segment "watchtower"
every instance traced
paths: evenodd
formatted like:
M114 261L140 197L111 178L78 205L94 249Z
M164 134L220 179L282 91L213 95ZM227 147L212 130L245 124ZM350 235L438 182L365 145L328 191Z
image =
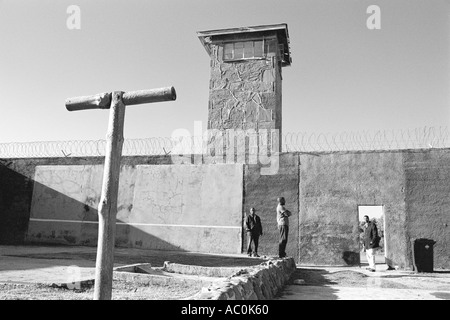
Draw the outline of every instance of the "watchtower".
M277 130L277 134L281 137L282 115L282 67L291 65L291 57L287 24L277 24L259 26L203 31L197 33L200 40L210 57L211 75L209 89L208 129L217 129L223 131L230 129L245 130L253 129L258 133L262 128L273 132Z

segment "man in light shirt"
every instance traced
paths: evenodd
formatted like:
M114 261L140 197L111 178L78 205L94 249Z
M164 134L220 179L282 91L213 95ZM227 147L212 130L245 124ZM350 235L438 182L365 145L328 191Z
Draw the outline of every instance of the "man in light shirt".
M277 219L278 229L280 233L279 250L279 257L282 258L286 257L286 251L285 251L288 239L289 221L288 217L291 216L291 212L285 208L285 201L284 197L277 198L278 204L276 209L277 215Z

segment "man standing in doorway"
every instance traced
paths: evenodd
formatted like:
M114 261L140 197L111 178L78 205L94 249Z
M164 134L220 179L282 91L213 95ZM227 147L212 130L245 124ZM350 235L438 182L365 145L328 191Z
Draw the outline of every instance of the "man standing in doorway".
M380 239L378 235L378 231L375 223L371 221L367 215L363 217L365 218L364 242L364 247L366 252L366 256L369 264L368 270L372 272L376 271L375 261L375 257L376 251L379 246Z
M277 219L278 229L280 234L279 247L279 257L282 258L286 257L286 247L288 239L289 225L289 221L288 217L291 216L291 212L285 208L285 200L283 196L277 199L278 204L276 209L277 215Z
M248 237L248 243L247 252L248 256L252 256L252 241L254 244L254 250L253 257L259 257L258 252L259 237L262 236L262 226L260 218L255 212L255 208L251 207L250 210L250 215L248 215L245 224Z

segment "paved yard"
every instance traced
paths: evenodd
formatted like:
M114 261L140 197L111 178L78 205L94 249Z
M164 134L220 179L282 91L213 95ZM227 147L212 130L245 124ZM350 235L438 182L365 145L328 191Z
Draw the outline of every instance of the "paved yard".
M443 270L432 273L416 273L409 271L402 271L398 270L388 271L386 265L379 263L377 267L377 272L368 272L364 268L354 267L307 267L299 266L293 276L291 280L302 279L303 285L287 285L278 300L443 300L450 300L450 271Z
M439 270L433 273L423 273L419 274L409 271L387 271L387 266L379 259L377 266L377 272L373 273L358 267L324 267L298 266L291 280L304 280L302 285L289 284L276 300L363 300L367 299L378 300L419 300L450 299L450 270ZM74 277L82 279L94 279L96 248L90 247L46 246L0 246L0 299L20 298L27 299L90 299L93 294L90 289L73 292L65 289L49 288L48 284L74 281ZM260 264L265 260L261 258L249 258L245 255L223 255L186 252L167 252L161 251L117 248L115 252L115 267L139 263L149 263L154 267L162 267L165 261L185 264L215 267L246 267ZM115 299L184 299L201 287L179 288L159 288L151 290L129 283L115 282ZM8 292L13 294L8 296Z

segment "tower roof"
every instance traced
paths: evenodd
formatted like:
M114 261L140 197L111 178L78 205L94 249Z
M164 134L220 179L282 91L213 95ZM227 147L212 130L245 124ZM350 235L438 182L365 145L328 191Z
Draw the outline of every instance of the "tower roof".
M266 32L276 32L279 43L284 45L284 54L282 66L287 66L291 65L292 60L290 50L290 43L287 24L283 23L281 24L267 25L255 26L232 28L214 30L202 31L198 31L197 34L202 44L206 50L209 56L211 54L211 50L210 45L214 38L223 36L239 34L246 34Z

